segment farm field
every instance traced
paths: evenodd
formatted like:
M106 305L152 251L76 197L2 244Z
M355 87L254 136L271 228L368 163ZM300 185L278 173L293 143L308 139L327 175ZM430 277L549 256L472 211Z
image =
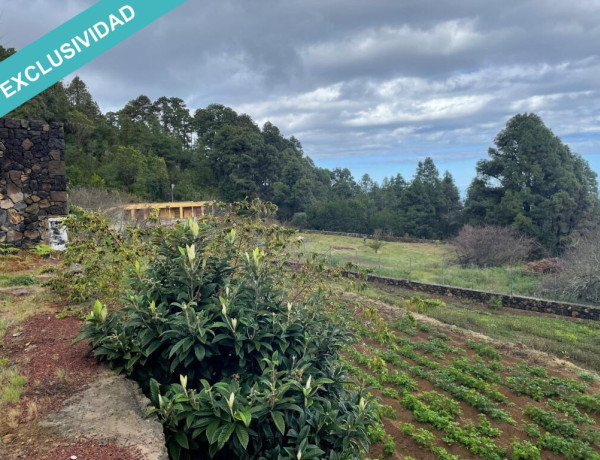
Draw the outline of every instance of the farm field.
M330 235L300 233L305 242L299 251L321 253L330 265L342 266L349 262L365 267L380 275L401 278L430 283L435 283L499 293L539 297L553 299L558 298L558 291L554 292L553 275L541 275L530 272L522 265L507 267L481 268L477 267L463 267L452 262L457 257L451 244L385 242L378 254L360 238Z
M428 317L436 319L444 323L487 336L500 341L514 343L570 361L591 370L600 370L600 322L574 319L556 315L525 312L509 308L501 308L457 298L440 297L448 305L444 307L428 308L426 313ZM370 285L361 293L365 297L398 308L405 308L407 300L415 296L415 292L382 286Z
M530 351L522 346L516 347L489 340L472 332L453 329L430 319L361 295L346 293L337 308L339 315L346 309L348 320L357 334L357 341L345 354L345 366L359 383L374 388L372 392L382 402L382 425L370 434L377 443L368 455L372 458L429 459L600 459L600 385L596 374ZM445 308L439 305L432 310Z

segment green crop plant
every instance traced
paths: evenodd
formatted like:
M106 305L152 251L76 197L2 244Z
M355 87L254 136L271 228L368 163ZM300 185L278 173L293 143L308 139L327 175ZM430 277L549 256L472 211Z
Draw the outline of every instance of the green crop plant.
M527 441L516 441L511 444L511 449L510 460L540 460L542 459L539 448Z

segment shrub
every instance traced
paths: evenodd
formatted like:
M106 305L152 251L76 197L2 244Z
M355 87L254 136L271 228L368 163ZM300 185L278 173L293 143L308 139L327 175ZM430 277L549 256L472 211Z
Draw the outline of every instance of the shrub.
M292 218L291 223L292 226L298 229L304 229L308 228L308 224L307 217L306 213L302 212L303 213L295 213Z
M378 229L374 231L373 239L368 242L367 245L370 248L377 254L379 254L380 249L386 244L382 241L383 233L380 229Z
M116 301L123 292L128 273L126 269L136 261L144 262L155 249L151 242L152 231L129 227L122 232L117 231L102 213L89 213L81 209L78 209L63 222L69 233L69 242L63 258L65 269L60 271L59 277L48 282L58 293L67 297L75 303L98 298L108 301ZM82 270L72 270L73 266L80 266ZM162 230L156 229L156 235L160 236Z
M530 271L536 273L559 273L561 268L561 259L557 258L547 258L539 260L530 262L525 267Z
M155 255L146 269L138 265L122 309L110 313L98 302L78 338L90 338L95 356L135 378L149 394L156 413L164 426L172 458L231 458L326 458L336 459L356 457L369 445L367 430L376 422L377 412L371 398L349 389L346 373L341 368L338 352L350 341L351 334L329 317L322 307L321 291L293 297L286 290L286 274L280 265L278 255L287 236L284 231L275 227L265 228L252 220L230 222L228 227L190 222L165 231Z
M475 227L467 224L460 231L458 236L453 239L453 243L456 249L459 263L464 265L473 264L479 266L499 266L521 262L527 259L534 249L535 243L533 239L517 233L508 227L492 226Z
M591 233L585 238L578 241L566 251L562 265L562 270L559 276L559 284L562 288L564 296L568 298L575 298L581 301L597 303L600 299L600 265L598 262L600 259L600 233L597 231Z

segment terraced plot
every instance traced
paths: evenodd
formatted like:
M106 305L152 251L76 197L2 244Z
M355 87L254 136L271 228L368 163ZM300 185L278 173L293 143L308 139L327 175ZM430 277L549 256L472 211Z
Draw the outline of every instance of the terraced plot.
M481 339L474 339L418 319L413 315L394 308L382 312L364 299L360 303L344 301L337 305L338 314L348 313L348 320L356 332L357 342L345 353L345 365L359 385L373 387L372 394L380 399L383 405L381 426L371 431L371 439L376 443L369 454L371 458L432 459L574 459L589 460L600 459L600 386L596 375L569 365L558 367L509 354Z

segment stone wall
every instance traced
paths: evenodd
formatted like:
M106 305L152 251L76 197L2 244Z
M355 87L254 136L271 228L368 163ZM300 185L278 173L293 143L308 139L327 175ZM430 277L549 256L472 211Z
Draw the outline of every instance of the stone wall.
M397 237L386 235L381 235L380 240L388 242L415 243L442 244L447 244L448 242L444 240L433 240L423 239L408 237ZM299 232L310 234L317 234L337 236L358 238L365 239L363 238L372 239L374 235L355 233L339 232L319 230L311 230L303 229Z
M501 294L436 284L431 284L370 274L367 281L379 284L410 290L418 291L437 295L458 297L472 300L480 303L493 304L504 307L542 313L547 313L570 317L600 321L600 308L585 305L546 300L521 296ZM355 277L356 273L345 271L343 276Z
M67 211L66 170L64 152L65 145L63 127L57 123L44 124L43 122L28 121L0 118L0 242L20 247L27 247L35 244L44 238L47 227L46 218L65 216Z

